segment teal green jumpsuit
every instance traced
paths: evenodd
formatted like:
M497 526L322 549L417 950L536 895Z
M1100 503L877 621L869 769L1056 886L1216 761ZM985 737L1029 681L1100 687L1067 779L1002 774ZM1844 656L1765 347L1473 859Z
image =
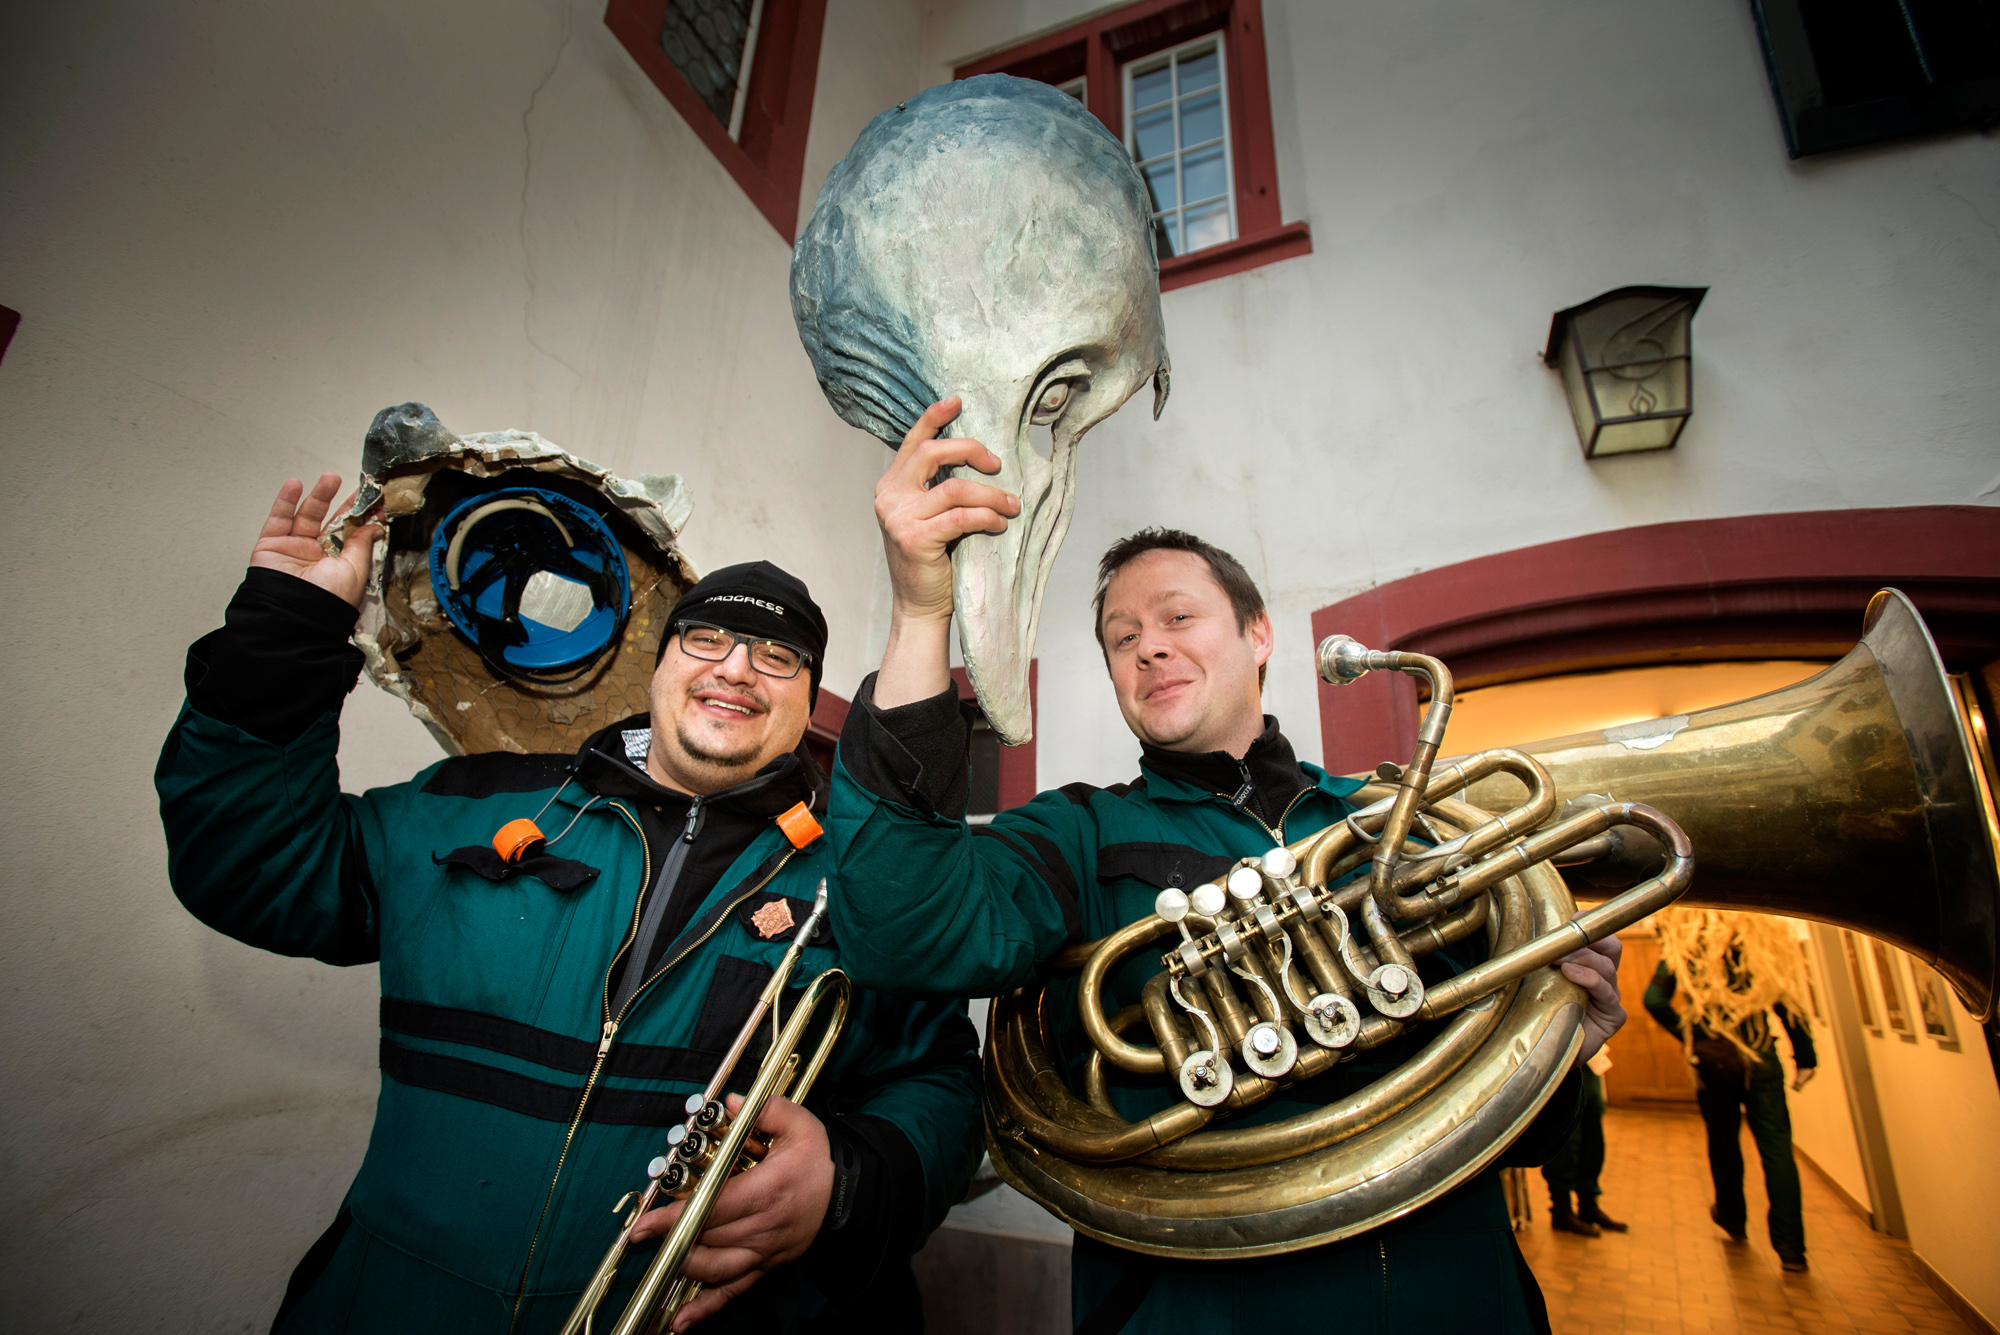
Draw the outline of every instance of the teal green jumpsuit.
M667 797L622 760L616 738L647 721L627 719L575 756L484 755L440 761L405 782L354 796L339 791L337 711L360 660L346 640L354 609L292 577L253 570L221 630L190 651L190 699L168 737L155 771L175 893L202 922L253 947L342 965L380 962L382 1082L366 1156L338 1216L295 1273L278 1328L283 1332L554 1332L615 1234L614 1202L644 1179L687 1095L706 1084L792 936L750 916L778 900L801 922L823 877L835 902L847 892L825 839L796 850L768 817L812 792L791 756L729 799L748 840L684 917L629 1000L611 1002L646 897L658 892L674 837L647 833L646 802ZM852 1305L881 1316L875 1278L900 1271L899 1319L860 1323L887 1330L919 1321L906 1258L964 1193L980 1156L975 1035L962 1004L902 1000L860 989L846 1031L807 1104L857 1159L856 1194L904 1203L829 1221L805 1259L762 1280L703 1329L847 1329ZM502 869L488 842L505 821L538 813L544 830L568 832L518 872ZM795 983L847 963L848 936L823 929L805 951ZM729 1088L746 1089L766 1040L759 1038ZM645 1243L626 1268L634 1279L658 1244Z
M1196 887L1246 857L1323 828L1356 808L1347 798L1361 785L1298 762L1273 719L1245 757L1189 756L1145 747L1138 779L1108 788L1069 784L976 826L962 819L969 721L952 692L887 711L872 707L873 678L864 683L841 737L829 828L849 891L832 910L856 976L874 985L966 996L993 996L1033 978L1037 965L1071 941L1098 938L1150 912L1156 894L1166 886ZM1530 1331L1546 1325L1539 1290L1515 1247L1496 1172L1490 1171L1431 1205L1357 1239L1265 1260L1218 1262L1157 1260L1077 1237L1071 1300L1078 1328L1093 1333L1265 1332L1275 1329L1410 1333L1435 1330ZM1267 1105L1255 1121L1293 1115L1385 1074L1407 1054L1391 1044ZM1537 1163L1560 1145L1576 1115L1578 1082L1574 1072L1502 1164ZM1125 1116L1136 1121L1176 1098L1158 1078L1113 1077L1112 1098ZM1141 959L1111 979L1112 1008L1136 1001L1150 971ZM1072 1034L1065 1046L1073 1062L1081 1045Z

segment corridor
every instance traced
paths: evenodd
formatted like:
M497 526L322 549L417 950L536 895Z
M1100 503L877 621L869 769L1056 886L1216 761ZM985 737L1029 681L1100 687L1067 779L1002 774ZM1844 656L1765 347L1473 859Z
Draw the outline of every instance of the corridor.
M1811 1273L1785 1275L1764 1234L1765 1196L1753 1144L1744 1136L1751 1232L1748 1244L1734 1244L1707 1218L1711 1197L1700 1116L1691 1111L1646 1111L1616 1107L1607 1110L1603 1208L1632 1227L1630 1233L1590 1239L1550 1231L1547 1192L1538 1172L1529 1173L1535 1221L1517 1237L1543 1288L1555 1335L1733 1335L1737 1332L1949 1332L1954 1335L1971 1330L1925 1281L1904 1244L1874 1232L1811 1165L1800 1162Z

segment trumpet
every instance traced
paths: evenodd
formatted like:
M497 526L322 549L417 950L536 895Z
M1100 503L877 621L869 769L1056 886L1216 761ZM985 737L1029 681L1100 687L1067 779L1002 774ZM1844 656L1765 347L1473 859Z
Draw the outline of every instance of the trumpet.
M1913 606L1888 589L1869 603L1861 644L1818 676L1770 695L1667 720L1440 759L1454 694L1445 664L1421 654L1371 651L1340 635L1318 646L1319 675L1336 686L1383 669L1426 678L1431 696L1409 764L1382 764L1345 821L1237 865L1214 884L1161 891L1150 914L1101 940L1069 947L1046 973L1076 973L1076 1016L1088 1038L1079 1072L1058 1058L1065 1019L1047 976L992 1003L986 1063L986 1141L999 1176L1088 1236L1134 1251L1174 1257L1266 1256L1351 1237L1436 1198L1481 1170L1521 1133L1551 1095L1579 1046L1584 994L1548 965L1686 895L1694 903L1797 914L1871 933L1932 961L1981 1020L1993 1015L2000 897L1995 812L1955 691ZM1413 1032L1424 1046L1374 1084L1298 1115L1247 1127L1217 1125L1400 1035ZM1112 1101L1113 1080L1163 1079L1173 1101L1141 1120L1128 1120ZM1109 1012L1107 982L1123 965L1165 945L1137 1002ZM1484 936L1485 961L1427 984L1418 966L1448 946ZM1613 897L1578 916L1570 883Z
M646 1187L625 1194L613 1208L614 1215L631 1209L562 1329L562 1335L590 1335L595 1315L614 1284L637 1221L665 1197L685 1200L684 1208L612 1328L614 1335L653 1335L667 1329L676 1313L699 1294L702 1285L680 1273L728 1179L760 1162L769 1146L753 1134L764 1107L774 1095L804 1100L839 1038L850 1004L850 980L837 968L815 976L780 1029L779 998L805 947L825 917L828 901L827 882L822 878L812 908L703 1092L687 1096L685 1120L667 1131L667 1151L648 1164ZM732 1117L722 1099L724 1084L768 1015L773 1040L739 1109ZM833 1009L811 1058L800 1072L800 1047L824 1002Z

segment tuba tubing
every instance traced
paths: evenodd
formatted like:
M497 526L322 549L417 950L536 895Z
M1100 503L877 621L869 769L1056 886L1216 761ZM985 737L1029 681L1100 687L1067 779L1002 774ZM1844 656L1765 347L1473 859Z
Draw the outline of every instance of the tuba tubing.
M1086 1038L1079 1093L1071 1088L1047 977L994 1001L987 1057L987 1143L1000 1176L1087 1235L1143 1254L1215 1257L1271 1255L1354 1235L1438 1197L1492 1161L1546 1101L1579 1046L1583 993L1547 966L1675 901L1810 917L1880 937L1935 963L1974 1014L1992 1023L2000 889L1994 854L2000 831L1964 710L1913 607L1894 589L1871 599L1860 645L1822 673L1779 692L1689 715L1457 757L1440 754L1453 698L1448 670L1423 654L1371 651L1337 636L1319 646L1321 674L1337 684L1382 669L1429 678L1432 695L1408 766L1383 765L1347 820L1238 868L1220 885L1163 893L1155 912L1098 941L1067 946L1045 968L1078 974L1076 1004ZM1225 1120L1411 1031L1423 1025L1422 1049L1372 1085L1305 1112L1247 1128ZM1413 967L1446 945L1484 932L1486 960L1425 986ZM1133 1083L1179 1079L1183 1098L1133 1121L1118 1112ZM1142 953L1165 948L1139 999L1113 1012L1106 993ZM1577 915L1568 885L1607 901Z

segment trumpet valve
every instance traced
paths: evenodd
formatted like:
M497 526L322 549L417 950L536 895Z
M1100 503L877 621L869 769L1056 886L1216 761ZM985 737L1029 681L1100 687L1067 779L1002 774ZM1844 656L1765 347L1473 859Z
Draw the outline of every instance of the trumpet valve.
M717 1140L711 1133L683 1125L670 1128L667 1138L671 1157L679 1164L695 1167L706 1167L714 1153Z

